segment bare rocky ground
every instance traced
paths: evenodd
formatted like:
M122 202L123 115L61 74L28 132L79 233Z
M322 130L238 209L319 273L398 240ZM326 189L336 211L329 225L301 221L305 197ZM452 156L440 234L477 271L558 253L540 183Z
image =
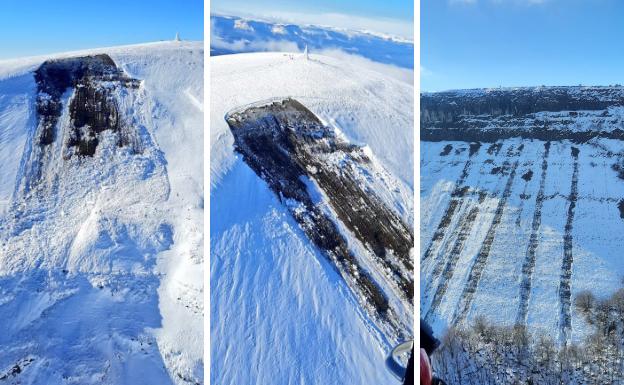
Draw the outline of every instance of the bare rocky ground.
M410 252L413 244L413 235L410 229L393 210L362 180L362 174L371 173L371 160L361 148L338 137L332 129L323 125L315 115L293 98L228 114L227 120L235 139L235 147L245 161L269 186L291 213L309 239L325 254L348 284L369 314L392 339L405 337L406 326L401 324L392 303L384 286L389 285L391 291L397 293L404 302L411 304L413 293L413 264ZM350 243L349 236L354 237L364 248L368 257L359 256ZM361 258L370 258L372 269L383 272L384 283L373 275Z

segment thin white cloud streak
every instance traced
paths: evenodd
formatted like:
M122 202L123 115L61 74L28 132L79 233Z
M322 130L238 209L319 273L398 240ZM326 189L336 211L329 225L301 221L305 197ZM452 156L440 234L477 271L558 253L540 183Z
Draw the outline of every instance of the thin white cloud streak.
M414 26L413 21L379 17L380 18L370 18L338 13L304 13L288 12L272 10L258 10L254 12L249 10L224 9L213 12L215 14L237 16L270 22L311 25L365 32L390 37L398 37L404 40L413 41L414 33Z
M287 33L285 27L282 25L273 25L271 30L273 34L278 34L282 35Z

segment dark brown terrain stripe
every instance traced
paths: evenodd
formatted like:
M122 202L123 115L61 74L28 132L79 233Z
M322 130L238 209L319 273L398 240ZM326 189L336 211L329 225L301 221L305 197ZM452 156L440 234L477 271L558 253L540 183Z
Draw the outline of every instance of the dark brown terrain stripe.
M489 228L480 250L470 270L467 281L459 301L452 323L455 324L462 321L465 317L472 303L473 298L489 256L493 242L495 238L498 225L500 224L507 200L511 193L511 189L515 178L517 166L519 162L516 160L513 165L502 195L498 203L493 220Z
M451 222L454 215L458 208L465 193L464 184L471 166L471 162L473 155L477 153L480 145L475 144L471 144L470 149L469 158L466 162L458 180L455 183L455 187L451 195L451 199L440 222L437 227L429 244L421 260L421 263L425 262L430 257L432 252L438 247L444 236L446 229Z
M570 340L571 318L570 310L571 304L571 290L570 285L572 270L573 259L572 246L573 239L572 234L576 203L578 196L578 169L579 171L578 158L579 150L575 147L571 147L571 154L574 159L573 173L572 177L570 194L568 198L569 202L567 217L564 233L564 249L559 288L560 304L560 338L561 342L567 344Z
M424 319L430 321L431 314L436 311L444 296L448 287L449 282L453 276L455 268L465 244L467 238L471 232L473 224L479 212L478 206L474 206L470 211L468 215L464 218L455 242L445 266L432 302ZM440 272L435 270L431 277L434 277L440 274ZM441 269L442 264L439 265Z
M525 325L528 312L528 305L532 284L532 275L534 270L541 220L544 197L545 183L547 172L550 147L550 142L546 142L544 145L545 148L541 167L542 171L538 193L536 199L531 231L529 242L526 252L525 260L522 269L522 278L520 286L520 300L518 312L516 319L516 324Z

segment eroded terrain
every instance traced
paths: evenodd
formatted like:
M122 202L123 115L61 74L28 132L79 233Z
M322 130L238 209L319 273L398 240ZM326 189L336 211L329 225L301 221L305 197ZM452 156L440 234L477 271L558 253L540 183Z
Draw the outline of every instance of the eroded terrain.
M622 150L624 93L620 87L561 87L551 88L455 91L423 95L421 103L421 197L422 201L421 234L422 259L421 274L422 295L421 308L427 319L440 327L470 322L480 315L498 325L527 325L529 330L547 333L564 345L581 340L591 329L571 305L576 294L584 289L607 295L617 289L624 267L619 256L623 241L624 222L620 215L624 184L620 171L624 154Z
M388 296L397 296L410 307L413 291L411 247L414 241L411 230L385 201L374 191L372 161L363 148L349 143L320 121L314 114L293 98L230 112L226 118L235 139L235 147L249 166L260 176L287 207L306 235L330 260L374 319L378 320L393 339L404 335L409 328L397 317L396 301L389 301ZM362 248L354 247L354 242Z

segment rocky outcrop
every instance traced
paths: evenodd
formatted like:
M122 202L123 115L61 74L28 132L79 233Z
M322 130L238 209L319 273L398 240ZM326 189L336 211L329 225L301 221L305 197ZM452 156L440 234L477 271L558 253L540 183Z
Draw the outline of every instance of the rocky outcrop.
M118 106L113 92L117 87L137 88L140 83L124 74L107 54L70 58L46 61L34 72L38 90L37 100L38 136L37 141L40 146L47 146L58 140L57 125L63 110L62 97L68 90L72 90L72 95L68 108L72 124L66 146L75 149L69 155L93 156L98 144L98 133L108 129L118 133L121 128ZM124 143L120 135L120 146Z
M389 272L388 280L401 294L405 300L411 302L413 295L413 263L409 253L414 241L412 232L375 192L365 187L360 171L369 170L371 161L361 148L338 138L333 130L323 125L316 116L296 100L288 99L229 114L226 118L235 139L235 149L243 155L244 160L268 185L289 210L306 235L328 258L359 297L364 299L366 307L374 311L375 317L393 323L392 309L384 291L376 280L355 256L341 227L349 231L373 256L379 271ZM398 325L393 325L394 333L399 334L403 332ZM328 202L334 214L329 212L322 202Z
M552 112L571 111L591 111L604 110L612 106L624 106L624 87L537 87L533 88L497 89L483 89L459 91L451 91L435 93L425 93L421 95L421 124L428 126L450 125L468 116L488 115L493 117L507 115L516 117L544 111Z
M619 112L624 105L624 87L538 87L531 88L455 91L421 94L421 140L430 141L472 141L489 142L516 137L546 141L569 140L576 143L583 143L595 138L604 138L624 140L624 120Z

